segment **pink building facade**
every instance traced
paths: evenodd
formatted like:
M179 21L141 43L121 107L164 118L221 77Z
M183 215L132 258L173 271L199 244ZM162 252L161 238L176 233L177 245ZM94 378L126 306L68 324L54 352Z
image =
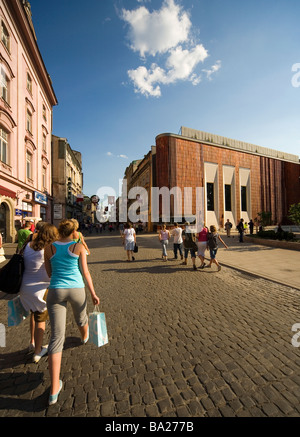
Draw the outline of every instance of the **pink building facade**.
M52 108L58 103L48 74L39 50L31 18L30 3L26 0L0 0L0 20L1 30L0 51L0 150L0 231L5 242L14 242L16 233L26 217L36 220L41 219L51 222L52 216L52 193L51 154Z

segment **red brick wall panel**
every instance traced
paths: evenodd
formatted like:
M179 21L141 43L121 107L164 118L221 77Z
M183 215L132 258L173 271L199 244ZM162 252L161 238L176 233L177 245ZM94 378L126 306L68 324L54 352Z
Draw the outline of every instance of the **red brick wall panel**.
M239 169L244 168L250 169L251 179L251 212L253 220L260 211L271 211L274 223L281 221L285 214L289 205L300 202L300 165L262 156L202 143L166 134L159 136L156 141L157 171L157 186L179 187L184 195L184 187L193 187L193 211L195 215L196 197L196 187L203 187L204 175L204 162L217 163L219 167L218 171L220 223L223 210L223 165L235 167L236 199L236 210L240 212L240 192Z

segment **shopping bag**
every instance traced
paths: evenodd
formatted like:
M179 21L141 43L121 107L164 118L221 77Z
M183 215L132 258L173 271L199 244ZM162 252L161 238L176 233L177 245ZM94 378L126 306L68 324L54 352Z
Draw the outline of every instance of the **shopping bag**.
M29 312L25 310L21 302L20 296L18 294L18 296L8 302L8 325L9 327L14 326L18 326L29 314Z
M94 312L89 314L89 342L93 343L94 344L98 347L100 347L108 343L107 327L106 324L105 313L101 312L99 312L99 307L95 305Z

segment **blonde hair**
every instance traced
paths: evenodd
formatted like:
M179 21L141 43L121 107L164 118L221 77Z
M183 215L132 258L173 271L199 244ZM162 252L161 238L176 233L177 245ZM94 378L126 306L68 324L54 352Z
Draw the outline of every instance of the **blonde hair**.
M77 231L79 227L79 223L76 219L72 218L73 219L69 219L74 223L75 227L76 232Z
M57 240L59 236L57 228L53 225L48 223L44 223L42 227L39 230L36 237L34 239L32 243L31 247L34 251L38 251L43 250L45 246L50 244Z
M70 236L76 229L76 226L73 220L71 219L66 219L61 221L58 227L58 231L61 238L66 238Z

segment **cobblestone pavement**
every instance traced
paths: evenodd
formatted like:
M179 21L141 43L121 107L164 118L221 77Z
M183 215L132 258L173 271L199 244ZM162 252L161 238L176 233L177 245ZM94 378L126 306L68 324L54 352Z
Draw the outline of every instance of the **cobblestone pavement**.
M29 341L29 319L17 327L7 328L7 296L0 293L0 320L6 327L6 348L1 348L0 375L0 416L39 417L70 416L141 417L300 416L300 348L292 346L293 325L300 322L299 291L224 267L217 273L215 268L193 271L190 262L186 267L174 259L163 263L157 235L138 235L139 252L135 262L128 263L118 235L114 233L100 236L86 237L91 251L89 267L101 300L100 307L106 315L110 343L100 348L90 344L82 345L69 307L61 374L64 386L56 405L48 407L49 386L48 357L42 358L38 364L33 364L26 351ZM46 328L45 344L49 337L49 327ZM93 309L89 296L89 312Z

